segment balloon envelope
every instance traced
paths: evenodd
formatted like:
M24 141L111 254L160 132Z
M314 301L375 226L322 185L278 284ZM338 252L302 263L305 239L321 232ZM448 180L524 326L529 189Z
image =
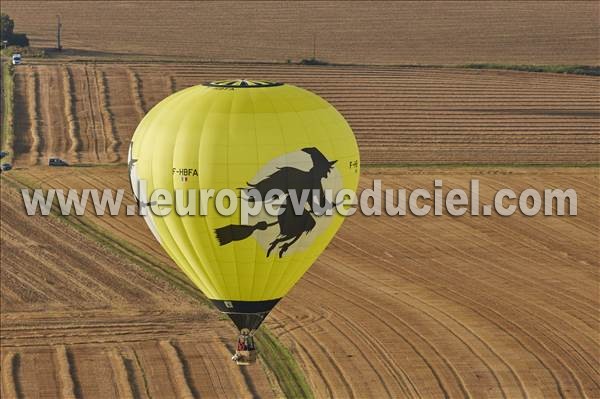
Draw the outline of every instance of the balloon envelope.
M148 211L145 219L156 239L191 281L222 311L228 313L240 329L255 330L275 304L292 288L325 248L341 225L343 217L335 212L332 216L316 215L311 200L299 201L299 212L291 214L292 200L287 193L272 207L281 209L279 215L270 215L263 207L272 200L252 201L243 189L253 189L263 195L272 190L331 189L334 196L341 189L356 190L359 174L359 152L353 133L347 122L328 102L311 92L291 85L259 81L236 80L215 82L189 88L173 94L158 104L144 117L133 136L129 154L129 173L134 193L141 205L160 211L167 209L153 194L160 189L176 198L176 190L181 190L183 206L192 202L187 190L199 190L194 207L198 215L179 215L174 206L166 216L160 216ZM223 215L215 208L218 198L212 197L201 206L211 189L216 195L223 189L233 190L235 197L224 202L237 202L237 209L231 215ZM259 213L242 220L241 204L260 207ZM320 204L331 204L318 195Z

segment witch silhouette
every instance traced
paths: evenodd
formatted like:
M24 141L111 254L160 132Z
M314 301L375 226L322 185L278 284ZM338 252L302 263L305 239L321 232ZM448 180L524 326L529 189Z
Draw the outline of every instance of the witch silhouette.
M271 200L266 197L270 190L281 190L284 194L284 203L276 221L271 223L261 221L253 225L228 225L214 230L220 245L225 245L233 241L239 241L247 238L257 230L265 230L276 225L279 225L279 234L269 245L267 252L267 258L278 245L280 259L289 248L301 238L302 234L308 234L316 225L314 214L315 201L314 194L318 192L318 199L321 210L328 205L322 185L321 180L327 177L336 161L330 161L315 147L301 149L311 156L313 166L308 172L289 166L278 168L276 172L256 183L248 183L248 191L254 190L264 201ZM296 204L298 208L303 210L301 214L296 214L290 195L293 189L296 194ZM310 196L301 196L302 190L310 190Z

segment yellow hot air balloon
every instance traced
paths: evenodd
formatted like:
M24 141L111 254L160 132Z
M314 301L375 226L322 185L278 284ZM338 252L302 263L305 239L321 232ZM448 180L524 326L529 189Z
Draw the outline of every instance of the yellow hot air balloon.
M132 139L129 152L129 174L134 193L142 207L147 206L158 212L147 212L145 219L154 236L185 274L219 309L230 317L242 333L238 346L253 350L252 335L279 300L284 297L324 250L342 223L344 217L336 212L329 216L314 212L315 203L335 205L321 194L329 189L334 194L343 189L356 191L359 175L359 152L352 130L338 111L316 94L292 85L261 81L233 80L212 82L182 90L161 101L141 121ZM264 196L271 190L280 190L285 194L279 197L279 214L273 215L263 209L243 222L241 205L230 215L219 214L214 202L196 203L198 215L181 215L172 208L166 216L156 215L167 208L152 198L157 191L174 195L195 190L205 197L214 189L214 199L224 189L234 190L240 204L245 201L247 206L267 204L272 200ZM293 205L290 190L318 190L302 202L301 194L298 209L292 214ZM252 189L263 197L262 201L252 200L247 193Z

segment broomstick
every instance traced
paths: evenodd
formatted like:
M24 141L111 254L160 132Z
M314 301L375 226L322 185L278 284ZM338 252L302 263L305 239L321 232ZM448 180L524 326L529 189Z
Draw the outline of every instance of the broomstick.
M225 245L233 241L239 241L244 239L250 236L254 231L259 230L265 230L270 227L275 225L279 223L276 221L269 224L265 221L261 221L253 225L234 225L234 224L215 229L216 236L221 246Z

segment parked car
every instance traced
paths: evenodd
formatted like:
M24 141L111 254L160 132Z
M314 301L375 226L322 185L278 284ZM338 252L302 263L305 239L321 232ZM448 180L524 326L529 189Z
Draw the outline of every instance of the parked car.
M49 161L49 166L69 166L69 164L65 161L59 158L50 158Z
M21 54L17 53L12 55L12 64L14 65L18 65L22 63L22 58Z
M5 163L1 165L1 170L3 171L7 171L12 169L12 165L9 163Z

